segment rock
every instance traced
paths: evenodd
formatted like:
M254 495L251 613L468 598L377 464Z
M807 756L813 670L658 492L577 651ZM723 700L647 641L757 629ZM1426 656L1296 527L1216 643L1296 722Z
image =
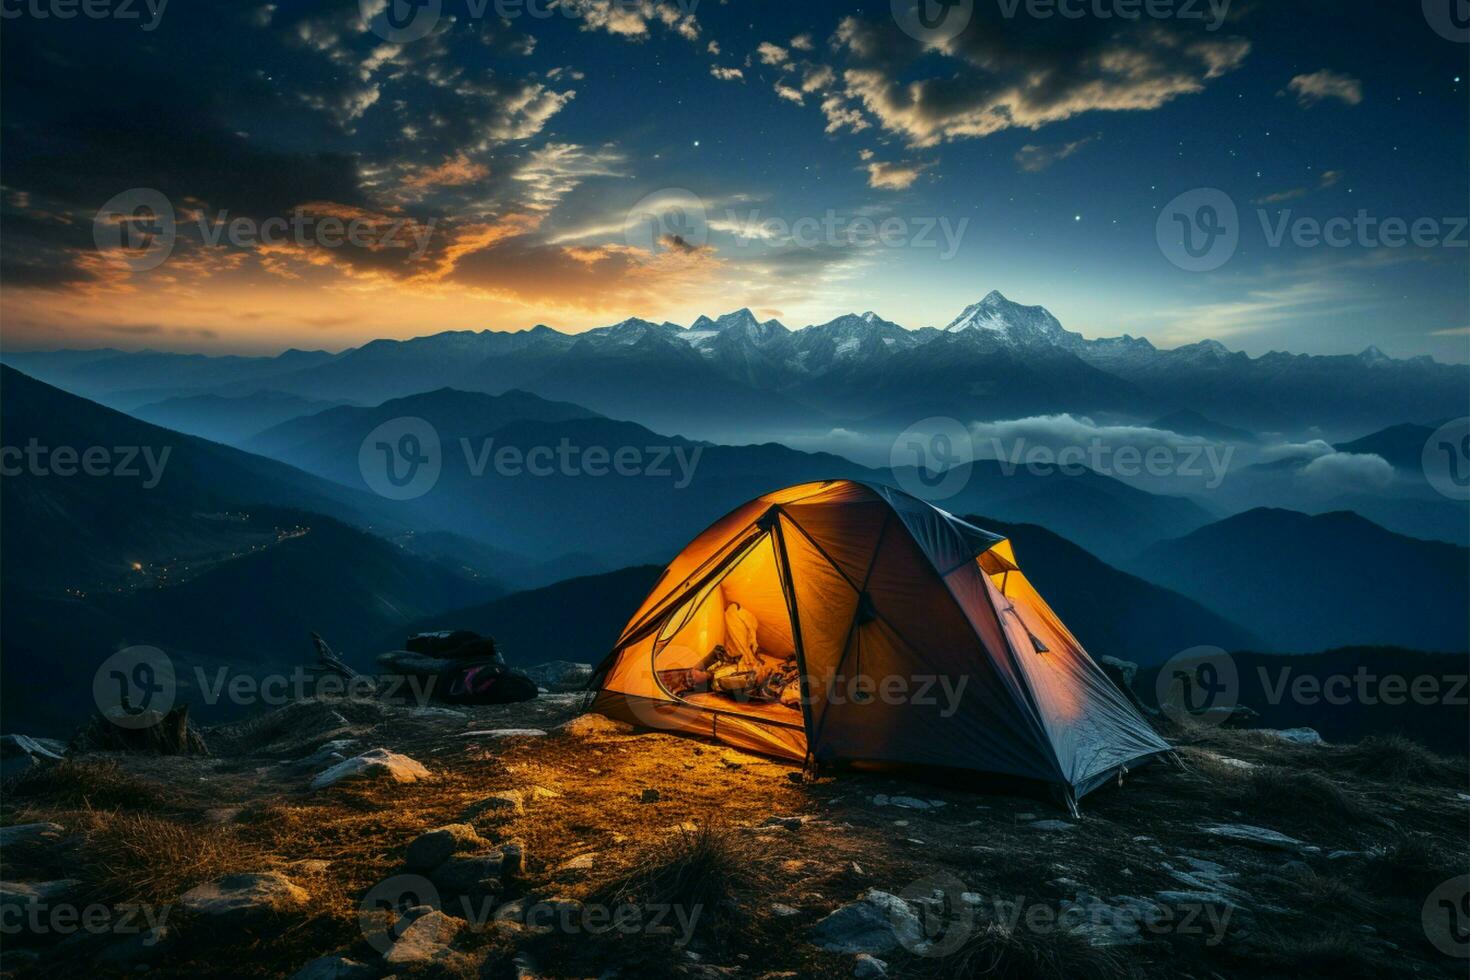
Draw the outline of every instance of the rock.
M660 800L660 794L657 789L649 788L644 788L639 795L639 802L644 804L655 803Z
M575 923L581 921L584 906L581 901L567 896L556 896L529 904L524 909L524 920L527 931L541 935L548 935L559 930L564 923Z
M14 918L18 919L25 913L11 910L23 910L36 906L48 906L64 901L81 883L73 878L38 882L0 881L0 909L4 912L0 916L7 924Z
M523 669L524 673L538 685L552 692L569 692L585 689L592 677L594 667L590 664L565 661L552 661Z
M1097 658L1097 663L1103 668L1105 673L1123 690L1131 690L1139 668L1136 663L1119 659L1111 656L1105 655Z
M853 976L859 980L876 980L887 976L887 963L866 953L856 955Z
M43 765L51 764L62 760L65 753L65 745L55 740L38 738L19 734L0 735L0 779L7 779Z
M478 834L470 824L459 823L444 826L424 833L409 844L406 853L406 864L412 870L426 872L438 867L456 853L488 850L492 845Z
M434 884L447 891L463 894L481 894L498 892L501 886L500 878L504 865L504 855L498 851L488 855L453 855L437 866L429 876Z
M1075 829L1077 825L1060 820L1054 819L1046 819L1032 822L1026 825L1032 829L1055 832L1069 832Z
M501 852L503 861L502 874L510 876L515 876L523 873L525 869L525 848L523 843L519 841L510 841L501 846Z
M477 730L460 733L459 738L471 738L475 737L496 739L518 737L539 737L548 735L545 730L532 728L507 728L503 729L493 729Z
M1302 849L1306 846L1302 841L1269 829L1245 824L1219 824L1200 827L1205 833L1237 842L1268 849L1295 851Z
M784 918L799 916L801 914L800 910L791 906L781 903L773 903L770 907L771 914Z
M0 828L0 849L20 845L53 844L64 838L66 829L58 824L50 822L38 822Z
M430 705L411 706L406 713L413 718L450 721L462 721L469 716L463 711L449 707Z
M924 939L920 921L911 907L902 898L871 888L860 900L840 907L821 919L812 929L810 942L829 952L880 954L902 947L913 949Z
M878 794L871 799L874 806L892 806L901 808L922 810L942 807L946 805L946 801L934 800L924 800L907 796L889 796L882 794Z
M384 961L392 966L415 967L444 962L452 957L451 943L465 925L464 921L448 915L437 909L430 909L414 916L405 926L402 919L395 931L399 936L384 955ZM420 910L411 910L405 914L405 920Z
M1337 861L1347 859L1354 859L1365 858L1369 852L1357 850L1333 850L1326 855L1328 861Z
M313 769L317 770L345 760L348 752L358 744L358 739L334 739L324 743L317 750L293 763L291 767L302 770Z
M1157 921L1162 911L1155 902L1136 896L1113 896L1107 902L1085 892L1078 892L1074 900L1060 902L1058 920L1066 931L1073 935L1085 937L1090 945L1107 947L1135 945L1144 942L1139 923Z
M499 817L519 816L525 813L525 798L520 790L504 790L491 793L467 807L461 812L461 820L472 820L482 816Z
M385 748L377 748L337 764L317 775L310 783L311 790L319 790L347 781L363 780L386 781L403 784L408 784L430 778L432 774L425 766L410 757L392 752Z
M562 794L559 792L546 787L538 786L531 786L527 792L531 802L539 802L544 800L561 798Z
M1306 727L1299 727L1285 730L1257 729L1258 733L1292 743L1308 745L1319 745L1324 744L1323 738L1316 730Z
M615 720L599 714L585 713L559 726L558 731L574 737L586 737L602 735L628 734L634 731L634 726L626 722Z
M1229 896L1217 891L1194 891L1166 890L1155 893L1158 901L1166 905L1180 907L1195 907L1207 905L1215 905L1232 908L1239 908L1238 903Z
M323 956L309 962L294 974L289 980L370 980L377 976L378 971L366 964L340 956Z
M1205 892L1219 892L1238 900L1245 900L1249 895L1231 883L1239 878L1239 874L1228 870L1223 865L1186 854L1181 859L1189 866L1189 870L1174 869L1166 861L1164 866L1169 875L1177 882L1190 890Z
M185 892L181 899L183 908L194 915L205 916L218 920L233 920L284 913L306 905L310 894L279 872L229 874Z
M572 873L578 875L590 871L595 867L596 853L586 853L575 857L561 864L557 870L563 873Z
M799 830L810 818L806 816L796 815L792 816L770 816L760 826L767 827L780 827L793 831Z
M121 942L110 945L96 954L96 961L115 967L140 967L159 958L167 952L167 945L171 937L171 930L165 925L145 929L129 936Z

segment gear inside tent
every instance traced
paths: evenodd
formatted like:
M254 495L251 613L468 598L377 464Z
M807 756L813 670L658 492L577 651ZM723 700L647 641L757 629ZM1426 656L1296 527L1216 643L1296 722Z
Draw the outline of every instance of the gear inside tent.
M594 676L594 711L648 728L705 735L741 748L816 765L855 763L933 767L1038 781L1058 789L1068 804L1142 761L1170 749L1094 662L1027 579L1008 541L888 486L839 480L800 485L764 495L737 508L700 534L668 566Z

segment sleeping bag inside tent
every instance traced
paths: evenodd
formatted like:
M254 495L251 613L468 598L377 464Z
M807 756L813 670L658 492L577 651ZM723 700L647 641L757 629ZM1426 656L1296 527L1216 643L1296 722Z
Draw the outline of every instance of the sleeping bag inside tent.
M740 506L700 534L669 564L596 673L591 710L647 728L704 735L743 749L812 763L861 762L971 770L1051 784L1071 802L1132 765L1170 749L1089 656L1026 578L1008 541L888 486L838 480L800 485L765 495Z

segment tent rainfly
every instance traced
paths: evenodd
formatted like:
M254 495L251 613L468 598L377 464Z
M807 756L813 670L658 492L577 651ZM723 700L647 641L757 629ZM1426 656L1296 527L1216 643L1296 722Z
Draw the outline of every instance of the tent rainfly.
M1171 750L1095 663L1021 572L1009 542L914 497L882 485L836 480L804 484L767 494L736 508L696 537L668 566L594 676L592 711L648 728L705 735L746 750L822 765L848 762L950 768L1036 781L1053 786L1075 813L1077 799L1145 759Z

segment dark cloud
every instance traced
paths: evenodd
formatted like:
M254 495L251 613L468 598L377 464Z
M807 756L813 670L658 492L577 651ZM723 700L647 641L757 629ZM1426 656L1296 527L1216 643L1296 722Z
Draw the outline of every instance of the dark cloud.
M965 32L938 49L922 45L889 22L869 22L853 16L843 20L833 40L850 58L843 72L847 102L833 107L849 113L859 110L913 145L928 146L950 140L981 137L1012 128L1035 129L1089 112L1156 109L1181 96L1200 92L1207 82L1239 66L1251 50L1248 40L1208 32L1201 27L1154 23L1121 25L1113 21L1008 19L977 4L976 17Z

